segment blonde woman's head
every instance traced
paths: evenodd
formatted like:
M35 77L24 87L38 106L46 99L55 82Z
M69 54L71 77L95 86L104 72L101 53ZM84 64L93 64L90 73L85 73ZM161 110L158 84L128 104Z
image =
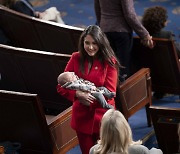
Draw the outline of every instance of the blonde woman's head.
M99 147L96 153L102 154L107 153L115 153L124 154L128 154L128 148L130 144L133 144L132 136L132 132L130 127L127 121L123 115L122 113L117 110L111 109L109 109L104 115L102 119L100 133Z

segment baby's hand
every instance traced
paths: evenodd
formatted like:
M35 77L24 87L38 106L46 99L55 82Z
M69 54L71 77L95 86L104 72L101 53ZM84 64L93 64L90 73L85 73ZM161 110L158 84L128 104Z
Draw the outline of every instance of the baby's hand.
M96 86L93 86L91 87L92 91L96 91Z

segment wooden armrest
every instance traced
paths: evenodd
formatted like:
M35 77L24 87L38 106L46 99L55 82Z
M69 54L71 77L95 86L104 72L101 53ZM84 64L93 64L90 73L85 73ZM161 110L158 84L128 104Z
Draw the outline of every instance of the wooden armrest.
M116 105L119 110L123 113L126 119L127 119L142 108L145 107L146 107L147 117L148 122L148 126L152 125L151 124L150 117L148 111L149 106L152 104L151 85L151 81L150 72L149 68L143 68L137 72L130 77L126 80L119 86L117 90Z
M70 107L58 115L53 117L51 116L52 117L47 116L48 118L48 125L53 142L53 154L60 154L65 153L71 149L78 144L78 140L76 134L76 132L71 128L70 124L72 111L72 107Z
M156 136L158 144L158 147L162 150L164 154L175 154L179 153L179 146L180 146L179 142L179 138L180 130L179 132L180 120L180 108L170 107L154 106L150 106L149 111L150 109L150 113L152 120L152 121Z

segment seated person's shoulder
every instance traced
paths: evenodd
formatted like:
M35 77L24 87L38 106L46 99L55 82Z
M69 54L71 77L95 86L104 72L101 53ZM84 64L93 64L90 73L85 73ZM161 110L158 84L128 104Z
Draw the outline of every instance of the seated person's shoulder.
M163 31L166 38L171 39L173 39L171 38L175 36L172 31L164 31L166 30Z
M169 39L173 39L174 35L173 32L164 30L161 30L161 31L153 35L153 37L162 38Z
M162 150L155 148L151 148L150 150L150 154L163 154Z
M150 150L146 147L143 145L131 145L128 150L129 152L129 154L163 154L163 153L160 149L154 148L150 149Z
M129 146L129 150L128 148L129 154L150 154L149 149L146 147L142 145L135 145L137 144Z

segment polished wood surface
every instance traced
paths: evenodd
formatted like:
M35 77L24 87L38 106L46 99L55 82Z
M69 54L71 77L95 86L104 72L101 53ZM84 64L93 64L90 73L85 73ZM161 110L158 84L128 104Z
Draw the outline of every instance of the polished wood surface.
M71 107L67 109L58 115L56 116L52 116L47 122L45 115L43 110L41 101L37 94L33 94L18 92L0 90L0 120L1 124L0 131L0 142L6 141L17 142L21 143L21 147L20 153L25 154L64 154L72 148L78 144L77 137L75 131L71 129L70 124L71 114L72 110Z
M66 65L71 55L54 53L50 52L46 52L28 49L19 48L2 45L0 45L0 72L1 76L0 85L0 89L21 92L38 94L45 108L54 109L59 110L59 113L63 111L73 104L58 94L56 90L57 82L57 78L59 74L63 72Z
M45 21L37 18L26 15L1 6L0 7L0 23L1 27L6 33L11 40L13 44L11 45L24 48L39 50L48 51L59 53L70 54L73 52L78 50L78 44L79 38L83 30L82 28L61 24L49 21Z
M179 153L180 143L179 139L180 135L180 131L179 133L178 130L180 123L180 108L161 107L159 106L150 106L150 113L152 120L156 136L159 148L163 151L163 154L172 154Z
M135 113L144 107L146 108L146 112L147 116L148 126L151 126L151 122L149 112L149 107L152 103L151 87L151 83L150 70L147 68L143 68L131 76L126 80L118 86L116 95L116 103L117 109L119 109L124 115L127 120L130 117Z
M132 68L136 71L143 67L151 68L150 69L152 81L152 90L156 92L175 94L176 94L180 95L180 62L175 48L174 43L172 40L164 39L153 38L154 44L155 42L155 47L152 49L146 47L141 44L139 38L134 38L133 53L133 63Z

